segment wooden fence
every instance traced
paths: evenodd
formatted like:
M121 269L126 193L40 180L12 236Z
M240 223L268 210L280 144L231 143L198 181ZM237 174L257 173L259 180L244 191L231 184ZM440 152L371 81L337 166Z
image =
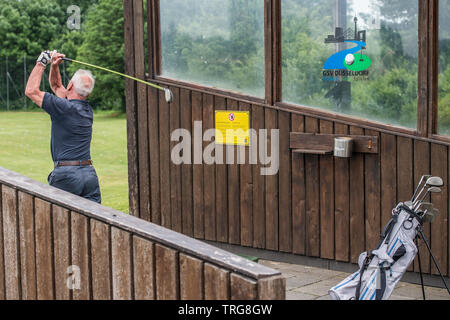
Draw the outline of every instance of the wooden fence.
M0 299L47 300L126 299L187 299L192 300L211 299L285 299L285 281L279 272L255 263L175 232L67 193L4 169L0 167Z

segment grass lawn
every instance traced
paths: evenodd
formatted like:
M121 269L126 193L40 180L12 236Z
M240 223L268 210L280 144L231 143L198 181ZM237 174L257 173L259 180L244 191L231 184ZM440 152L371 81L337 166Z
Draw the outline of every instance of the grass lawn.
M44 111L38 110L34 112L0 112L0 166L19 173L38 181L47 183L47 177L53 168L50 149L50 141L51 123L50 118ZM94 119L93 138L91 148L91 155L99 178L102 195L102 204L109 207L128 213L128 180L126 128L126 121L125 116L116 116L110 113L96 113Z

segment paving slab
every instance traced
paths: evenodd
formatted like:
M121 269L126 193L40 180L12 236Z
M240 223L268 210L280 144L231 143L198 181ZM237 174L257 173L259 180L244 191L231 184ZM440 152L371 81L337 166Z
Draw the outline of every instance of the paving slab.
M328 290L339 283L351 274L347 273L313 267L283 263L265 260L260 260L259 263L280 271L286 279L286 300L330 300ZM404 282L400 282L395 289L389 300L423 300L421 286ZM450 296L445 289L430 287L426 287L425 290L427 300L450 300Z

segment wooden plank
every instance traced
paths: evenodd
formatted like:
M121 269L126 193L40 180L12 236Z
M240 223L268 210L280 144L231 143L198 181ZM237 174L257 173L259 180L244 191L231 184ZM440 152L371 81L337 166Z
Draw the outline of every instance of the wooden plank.
M0 300L5 300L5 295L4 270L5 265L4 262L3 240L3 209L2 190L3 186L4 185L0 184Z
M148 129L147 88L146 84L137 83L137 118L139 171L139 197L140 195L139 206L140 218L149 221L151 216L150 199L150 177ZM133 16L134 28L134 44L135 48L134 52L135 72L136 77L140 79L145 79L145 64L144 29L143 0L133 0L133 8L134 12Z
M110 257L111 259L111 243L110 239L111 235L110 227L106 224L93 219L90 222L91 255L92 263L92 298L95 300L108 300L112 299L111 268Z
M397 137L397 173L398 171L397 180L397 190L398 202L404 202L410 200L414 191L413 182L413 173L414 175L413 164L414 160L413 153L413 143L412 139L401 137ZM414 264L411 264L408 269L408 271L413 271L414 267ZM383 182L382 188L385 188L386 184ZM384 227L384 224L381 225Z
M381 156L381 179L382 183L381 194L381 225L383 228L392 217L392 209L396 206L397 202L397 140L396 136L382 133L380 138ZM399 201L405 201L404 199Z
M378 243L380 238L381 228L380 195L380 156L372 154L365 154L365 191L366 225L365 229L366 235L366 249L369 250L375 248ZM379 134L375 131L366 130L366 134L371 136Z
M191 165L193 157L192 154L192 140L190 145L191 151L190 163L181 165L181 194L182 202L181 206L182 222L182 232L187 235L192 237L194 234L194 225L193 198L193 166ZM191 133L191 138L193 133L192 118L193 105L191 103L191 96L190 91L181 88L180 93L180 110L181 128L186 130Z
M154 250L154 243L139 237L133 236L133 252L134 284L134 292L136 300L155 300L155 273Z
M290 113L280 111L278 114L278 126L280 131L279 136L279 176L278 174L279 182L278 181L279 189L279 250L283 252L292 252L292 221L291 198L292 194L291 185L291 151L289 147L289 136L291 129L291 124Z
M207 240L216 241L216 182L215 175L216 169L214 164L206 164L203 166L204 172L204 179L203 183L204 189L204 209L205 239ZM204 95L203 106L203 135L208 130L214 129L215 126L214 121L214 97L211 95ZM207 149L207 146L215 142L205 141L203 145L203 150Z
M327 259L334 259L335 255L334 249L335 241L335 226L334 197L333 199L334 191L334 158L331 154L327 156L323 156L319 158L320 204L320 247L321 257ZM319 123L320 127L320 132L326 134L333 134L333 123L328 121L321 120Z
M448 252L447 248L448 240L448 180L448 147L435 144L431 144L431 173L432 175L441 177L447 184L442 188L443 192L439 194L433 194L431 198L433 205L439 210L439 214L431 225L431 248L441 269L445 275L447 268ZM433 264L431 270L432 274L438 274L436 267Z
M115 300L133 300L133 278L131 250L132 246L130 233L126 232L112 226L111 231L111 242L112 264L112 276L113 298Z
M261 174L260 151L260 140L262 136L259 131L265 127L265 115L264 108L252 104L252 127L256 132L258 140L254 142L253 155L255 159L252 165L253 175L253 197L252 195L253 203L253 247L258 248L265 248L266 239L265 228L265 198L264 194L265 190L265 177Z
M151 222L161 225L161 213L160 190L160 162L159 129L159 97L157 89L153 88L148 88L148 115L149 135L150 157L150 182L151 204Z
M240 225L241 245L251 247L253 244L253 210L252 212L253 204L253 177L252 166L250 163L250 147L245 147L245 164L241 164L239 174L241 200L240 203ZM239 107L240 111L250 112L251 107L249 104L241 103L240 102ZM250 116L250 128L252 128L251 123L251 113Z
M71 293L67 285L67 281L70 276L74 274L68 274L68 268L72 265L71 260L71 252L70 211L59 206L53 205L52 209L53 227L54 236L53 237L54 257L55 279L55 300L71 300Z
M323 150L321 149L330 150L334 150L334 140L337 136L332 133L321 132L320 134L310 133L290 132L290 148L295 149L305 149L316 150L314 149ZM379 139L377 135L373 136L345 135L339 134L339 137L351 137L354 142L354 153L364 153L375 154L379 153ZM332 122L325 120L320 120L326 122Z
M126 79L125 86L126 107L127 119L127 139L128 161L129 202L130 214L135 216L139 216L139 190L138 145L137 120L136 82L130 79ZM124 1L124 45L125 67L125 74L135 75L134 47L133 1Z
M37 198L35 198L35 232L36 254L36 265L37 287L37 300L53 300L55 296L53 289L53 272L54 272L52 260L53 259L52 252L52 233L51 210L50 203Z
M350 250L349 246L350 240L350 181L349 165L350 161L349 159L335 157L334 162L335 171L334 175L335 187L334 186L335 194L334 222L335 224L335 258L337 261L348 262L350 261ZM346 125L335 123L335 134L347 134L349 130L348 126Z
M414 186L417 186L420 181L422 176L431 174L431 166L430 161L431 157L430 152L430 144L426 142L415 140L414 143ZM430 255L428 251L424 246L419 246L422 270L425 273L431 273L430 264ZM424 224L423 229L425 236L430 239L431 224ZM417 272L419 269L418 261L416 257L414 264L414 268ZM431 199L427 196L426 201L428 201Z
M181 167L170 160L170 190L171 212L171 229L180 233L183 231L182 220L182 205L181 182ZM176 130L180 128L180 90L177 88L171 87L172 92L174 97L173 101L170 105L170 132L171 134ZM172 151L175 146L177 142L170 141L170 150Z
M203 281L203 263L201 260L182 254L181 253L179 257L180 261L180 296L181 300L202 300L204 295L203 288L204 288Z
M193 182L192 186L193 190L193 230L194 228L193 234L196 239L205 239L205 217L206 213L204 210L204 197L205 193L204 182L204 170L207 170L203 164L203 113L203 97L201 93L193 92L192 95L192 128L194 128L191 132L192 132L195 140L196 135L200 135L197 141L193 141L193 153L198 155L201 159L194 159L193 168L192 167ZM202 122L202 126L198 128L198 132L195 131L195 122ZM207 182L211 185L211 180ZM196 162L195 160L201 160Z
M278 201L279 197L278 190L278 175L266 175L265 180L265 196L266 220L265 218L266 226L266 249L273 250L279 250L279 211ZM265 146L266 150L265 155L272 156L275 151L271 149L272 141L272 134L271 130L277 128L277 110L265 109L265 127L267 131L267 136L268 138ZM276 140L276 145L279 143Z
M18 209L20 244L21 280L21 300L36 300L36 281L35 248L34 233L35 235L34 224L34 218L33 197L25 193L18 191Z
M293 253L303 255L306 253L306 213L305 174L305 156L301 154L294 154L293 152L292 157L292 211L293 243ZM292 130L298 132L303 132L305 128L304 117L296 114L292 114Z
M179 270L178 255L177 251L168 248L157 244L155 246L156 276L156 300L178 300L180 296L179 287Z
M2 191L2 202L3 224L3 237L5 272L5 298L8 300L19 300L21 296L20 269L20 261L19 242L17 208L17 194L16 190L6 186L3 186Z
M258 280L258 300L286 300L286 278L282 276L278 276L276 277L272 277Z
M365 224L365 210L364 206L365 200L365 194L364 190L365 186L364 171L364 154L354 154L350 161L350 241L350 255L352 263L357 263L360 255L365 249L365 232L364 228ZM350 134L362 134L365 132L360 128L351 126L349 129Z
M228 242L228 225L228 215L227 186L226 181L228 181L227 176L227 165L218 163L225 163L225 147L221 145L216 145L216 214L216 240L219 242ZM215 111L222 110L226 110L226 100L220 97L215 97ZM219 149L223 150L223 158L219 160L221 154Z
M90 287L91 283L90 278L91 278L89 265L90 263L89 241L88 234L89 230L88 219L80 214L72 211L71 214L71 225L72 265L79 268L80 284L79 289L73 290L73 300L91 300Z
M319 164L319 157L315 155L305 155L305 172L307 172L305 179L306 191L306 240L307 238L306 247L306 256L320 257L320 192L319 185L320 187ZM319 124L317 119L305 117L305 131L309 133L319 132Z
M273 67L273 54L272 39L273 35L272 28L272 1L266 0L264 2L264 30L265 60L265 99L269 105L273 103L273 76L274 72Z
M228 241L232 244L240 244L240 201L239 168L237 161L238 147L232 146L226 146L226 157L228 166L227 168L228 172L227 176L228 186L228 211L229 237ZM239 111L238 101L227 99L227 109L230 111Z
M205 300L228 300L230 296L229 282L230 274L229 272L225 270L208 263L204 263L204 284Z
M159 130L160 162L160 196L161 218L161 225L167 228L171 228L172 224L171 213L171 202L170 179L171 160L170 155L171 151L170 146L170 122L169 105L165 100L164 93L160 90L159 99Z
M413 163L414 159L413 154L413 143L412 139L401 137L397 137L397 157L398 177L397 182L398 202L404 202L410 200L414 191L413 182ZM384 182L383 187L384 189Z
M234 273L232 273L230 277L230 283L231 300L255 300L257 297L257 282L247 278L241 276Z

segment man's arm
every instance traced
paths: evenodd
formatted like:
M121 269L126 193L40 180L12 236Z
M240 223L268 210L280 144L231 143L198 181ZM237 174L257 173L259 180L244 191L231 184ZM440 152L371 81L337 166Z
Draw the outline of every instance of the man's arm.
M52 59L52 61L49 78L50 86L55 95L61 98L66 98L67 96L67 91L65 87L63 86L59 69L59 65L63 62L62 58L66 56L64 55L59 53L55 53Z
M29 98L36 104L40 107L42 107L42 105L45 93L41 91L40 92L40 88L41 80L45 70L45 68L42 64L38 62L31 73L27 83L25 94Z
M35 103L40 107L42 107L42 105L45 93L40 90L41 80L47 65L51 62L52 56L55 52L51 53L47 51L42 52L37 61L36 65L33 70L29 77L25 92L26 96L28 97Z

